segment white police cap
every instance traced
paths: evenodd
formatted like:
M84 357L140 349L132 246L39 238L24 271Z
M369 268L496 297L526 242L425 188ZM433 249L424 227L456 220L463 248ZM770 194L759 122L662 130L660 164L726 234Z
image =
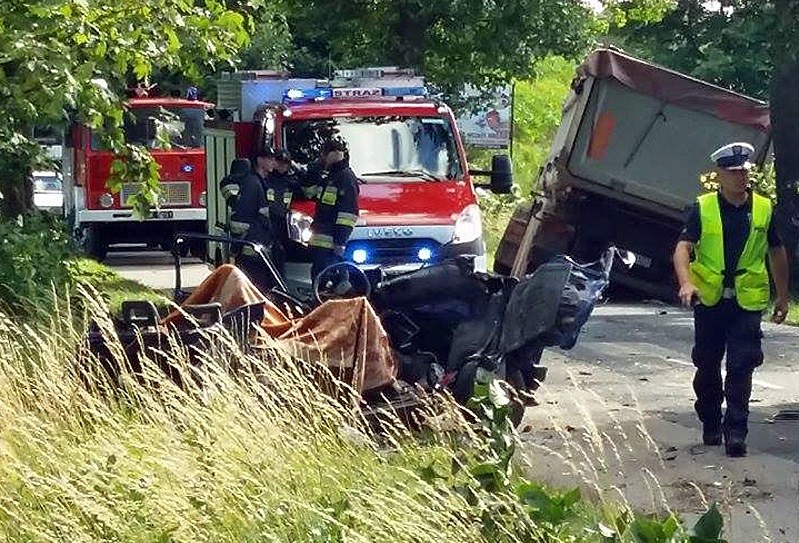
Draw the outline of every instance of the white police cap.
M749 159L754 152L754 148L751 144L744 142L735 142L723 146L711 154L710 158L720 168L730 170L742 170L752 168Z

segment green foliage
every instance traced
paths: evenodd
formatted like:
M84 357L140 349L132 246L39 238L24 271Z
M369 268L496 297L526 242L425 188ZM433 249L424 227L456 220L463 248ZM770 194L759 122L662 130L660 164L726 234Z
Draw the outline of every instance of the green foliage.
M164 297L136 282L124 279L111 269L90 259L77 257L75 248L62 220L50 214L36 212L21 217L14 221L0 220L0 310L9 314L35 319L48 316L42 314L51 308L54 299L63 299L68 296L77 301L77 286L82 285L96 289L114 313L119 310L123 301L130 299L148 299L163 305L167 302Z
M539 485L531 483L522 483L517 486L516 491L520 499L527 507L530 516L535 522L545 523L557 526L563 523L575 514L575 506L581 499L580 491L576 488L563 493L548 490Z
M515 87L514 120L514 147L513 151L514 175L523 195L528 196L533 189L537 180L539 168L545 161L549 152L551 141L561 121L562 108L575 74L576 63L557 56L550 56L539 61L534 65L535 73L534 78L517 81Z
M292 50L292 42L286 16L282 11L279 4L274 3L263 6L254 17L252 38L249 45L242 50L239 55L240 62L239 69L284 69L288 67L290 50Z
M0 304L3 310L15 313L28 313L42 305L49 305L52 299L54 289L66 283L69 276L63 264L71 255L71 243L67 233L57 218L41 213L36 213L14 221L0 221Z
M689 539L689 543L726 543L726 540L721 539L723 528L723 519L715 504L698 520L693 529Z
M519 78L528 78L532 73L533 61L551 54L577 59L587 50L595 33L596 17L584 3L567 0L516 0L504 3L500 10L496 5L476 0L429 2L417 0L361 0L337 3L295 0L289 2L288 22L297 47L293 64L313 75L327 74L330 62L334 68L369 65L400 65L421 70L429 80L445 92L450 102L456 105L458 94L464 83L471 83L480 88L489 88Z
M776 203L777 195L775 169L773 163L768 163L761 167L753 167L749 173L749 179L752 189L759 194L767 197ZM717 172L711 171L700 176L700 183L703 189L708 192L718 190Z
M680 528L678 521L673 517L669 517L664 521L655 518L645 517L634 520L631 525L630 530L636 543L671 543L675 541L674 537Z
M713 10L708 9L701 0L674 2L674 8L658 22L631 22L623 27L610 30L610 39L634 53L644 56L674 69L714 83L765 99L769 92L769 83L775 70L794 59L799 49L799 3L776 0L728 0L721 3L723 7Z
M131 169L134 161L143 160L142 168L150 173L145 183L152 189L146 192L140 203L154 205L158 177L149 166L146 151L135 153L125 149L121 131L122 115L122 92L131 80L144 80L160 69L175 71L197 78L220 62L231 61L247 39L244 16L226 9L225 4L215 0L195 2L156 0L143 0L133 3L108 1L86 2L78 0L32 1L5 5L0 18L0 42L6 45L0 55L0 141L16 141L20 145L30 149L30 128L35 125L61 122L69 112L77 112L86 124L102 132L109 147L123 152L123 158ZM0 145L0 164L10 160L7 155L15 151ZM6 210L6 216L15 216L19 210ZM30 171L32 164L30 159L22 172ZM24 183L24 175L15 180L17 184Z

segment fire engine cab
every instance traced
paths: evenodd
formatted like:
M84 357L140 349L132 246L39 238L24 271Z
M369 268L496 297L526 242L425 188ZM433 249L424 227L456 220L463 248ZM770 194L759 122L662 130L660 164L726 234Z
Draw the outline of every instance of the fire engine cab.
M88 253L102 261L110 245L121 243L145 243L169 250L175 233L179 231L206 232L206 168L203 130L206 112L213 104L197 100L172 97L133 97L128 100L123 130L127 142L147 146L159 167L159 177L162 194L159 208L146 221L134 216L131 198L139 192L139 184L124 183L120 192L113 195L106 185L115 156L87 126L75 121L68 128L63 149L62 166L64 177L64 211L68 222ZM166 122L171 145L168 149L156 148L156 122ZM196 256L204 255L205 244L195 244L190 247Z
M474 255L477 269L486 268L485 246L473 175L490 175L491 181L486 187L497 193L509 193L512 183L510 160L506 155L493 156L492 171L470 171L455 118L447 104L429 97L423 78L410 71L390 67L336 71L332 80L300 79L276 72L250 71L228 74L219 84L217 106L229 120L205 125L209 166L208 233L221 235L220 225L226 223L228 211L218 185L234 157L252 158L258 150L267 146L287 148L296 167L300 170L319 158L323 141L335 137L347 142L350 166L361 181L359 196L359 220L347 244L345 258L363 268L379 266L387 271L405 271L461 254ZM300 298L310 295L310 261L307 245L310 238L315 202L295 199L287 219L290 242L285 270L286 282ZM220 246L212 246L209 257L218 261L226 259Z

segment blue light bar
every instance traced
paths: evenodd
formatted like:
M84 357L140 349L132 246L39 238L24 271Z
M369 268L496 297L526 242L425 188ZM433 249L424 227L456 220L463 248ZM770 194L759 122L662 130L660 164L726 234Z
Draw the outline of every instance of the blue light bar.
M421 85L417 87L384 87L383 92L384 96L398 97L401 96L427 96L427 89Z
M284 101L299 101L322 100L332 98L332 89L328 87L316 87L318 88L304 89L289 89L284 92Z
M333 87L319 87L308 89L291 88L285 91L283 97L283 102L304 102L334 99L359 99L381 97L422 97L427 96L427 89L423 86L409 86L405 87L366 87L362 88L354 87L337 88Z

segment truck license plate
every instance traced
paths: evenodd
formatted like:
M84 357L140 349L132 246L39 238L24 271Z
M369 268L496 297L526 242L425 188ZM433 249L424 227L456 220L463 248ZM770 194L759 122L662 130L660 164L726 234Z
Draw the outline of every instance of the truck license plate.
M172 219L173 217L173 211L155 211L153 212L152 213L152 218L163 219Z

